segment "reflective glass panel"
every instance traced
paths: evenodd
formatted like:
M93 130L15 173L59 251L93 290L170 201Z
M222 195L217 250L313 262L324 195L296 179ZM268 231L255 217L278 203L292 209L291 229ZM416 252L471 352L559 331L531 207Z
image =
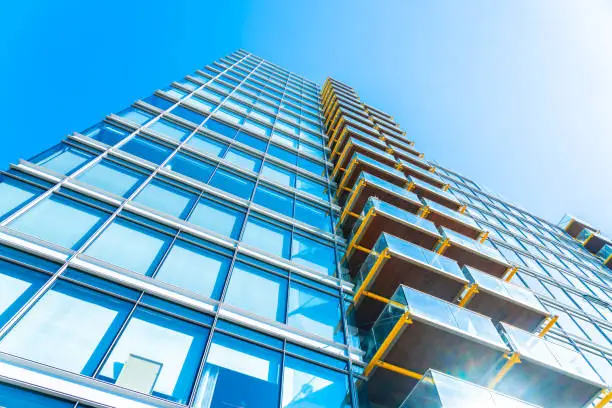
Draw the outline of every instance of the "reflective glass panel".
M144 175L118 165L109 161L102 161L91 168L84 173L78 176L78 180L92 185L96 187L124 197L128 195L133 190L137 183L143 180Z
M152 180L133 200L158 210L172 215L177 217L182 218L187 214L196 198L196 195L170 185L160 181Z
M218 233L235 239L238 237L244 216L243 212L237 210L233 208L211 200L205 199L201 199L197 204L188 221Z
M49 152L45 152L41 156L33 159L35 163L55 172L68 175L88 161L94 156L83 151L64 144L63 143Z
M0 176L0 197L3 197L0 200L0 218L11 213L23 204L24 204L40 192L41 190L37 188L10 178Z
M335 257L333 247L326 245L314 240L298 234L294 234L292 245L291 260L296 263L307 267L328 275L334 275L336 270Z
M343 342L344 338L342 331L340 308L340 302L339 298L333 296L294 282L292 282L289 291L289 295L287 317L287 324L313 334L338 342Z
M289 258L290 231L254 217L250 217L247 223L242 239L245 243L284 258Z

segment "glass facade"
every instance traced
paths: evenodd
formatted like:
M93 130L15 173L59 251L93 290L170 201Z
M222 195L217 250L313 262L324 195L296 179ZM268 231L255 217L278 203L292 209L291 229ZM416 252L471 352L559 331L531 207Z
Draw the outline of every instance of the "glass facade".
M241 49L190 74L36 156L0 173L0 406L251 407L355 407L400 406L429 368L466 380L542 406L551 406L536 390L514 395L511 380L516 382L516 357L527 336L538 336L554 354L571 394L564 401L604 406L612 379L612 292L606 267L566 231L529 213L441 165L426 161L391 116L362 102L351 88L330 78L323 87ZM465 343L460 359L442 348L453 335L488 344L497 359L467 358L471 344ZM417 356L393 348L416 338L431 347ZM520 336L504 326L509 323L526 331L519 347L511 341ZM422 330L422 337L401 335ZM448 330L433 337L434 327Z

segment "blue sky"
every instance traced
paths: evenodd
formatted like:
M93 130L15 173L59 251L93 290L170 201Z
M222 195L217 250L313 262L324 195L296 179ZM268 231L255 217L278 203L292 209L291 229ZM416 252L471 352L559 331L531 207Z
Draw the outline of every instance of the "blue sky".
M612 234L608 203L612 202L612 191L606 181L611 172L612 113L612 3L605 1L546 0L480 1L337 1L230 1L220 2L186 1L36 1L24 0L0 4L0 78L3 96L0 100L1 139L0 167L35 154L74 131L81 130L136 100L233 50L241 47L322 84L328 74L353 86L364 100L391 113L428 157L450 167L554 223L567 211Z

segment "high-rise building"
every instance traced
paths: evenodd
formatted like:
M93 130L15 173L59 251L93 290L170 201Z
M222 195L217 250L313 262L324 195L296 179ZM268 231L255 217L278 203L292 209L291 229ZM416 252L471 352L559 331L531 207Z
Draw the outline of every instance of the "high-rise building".
M426 160L390 115L362 102L353 88L328 77L323 87L241 49L158 91L32 158L13 165L0 175L0 407L331 407L556 407L606 406L612 397L608 384L612 384L612 277L584 243L585 222L563 220L559 227L533 215L443 166Z

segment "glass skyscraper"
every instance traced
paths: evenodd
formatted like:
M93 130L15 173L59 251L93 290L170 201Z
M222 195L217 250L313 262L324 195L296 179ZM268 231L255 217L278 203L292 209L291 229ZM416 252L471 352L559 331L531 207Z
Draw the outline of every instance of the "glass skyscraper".
M555 225L533 215L440 164L428 162L390 115L363 102L351 87L328 77L323 87L241 49L197 71L28 160L12 165L0 175L0 406L13 407L374 407L604 407L610 402L612 378L612 291L605 253L590 251L584 229L596 230L570 217Z

